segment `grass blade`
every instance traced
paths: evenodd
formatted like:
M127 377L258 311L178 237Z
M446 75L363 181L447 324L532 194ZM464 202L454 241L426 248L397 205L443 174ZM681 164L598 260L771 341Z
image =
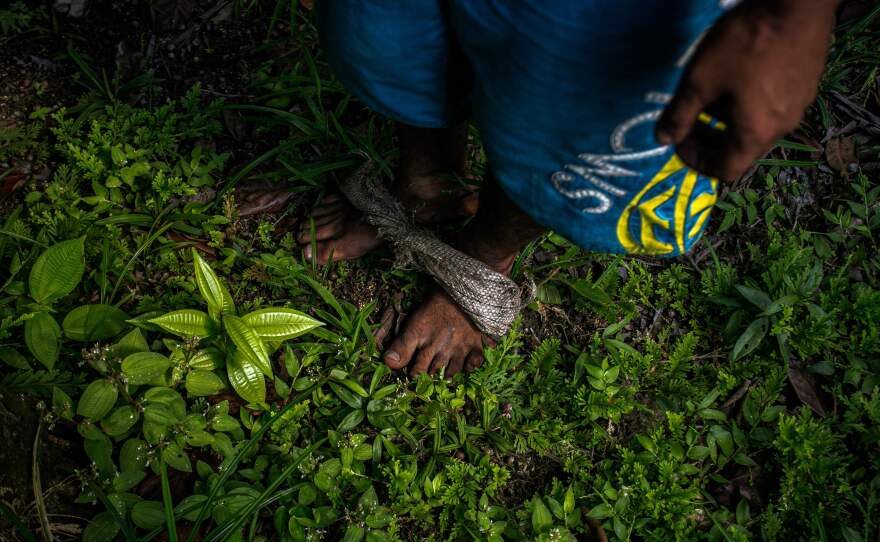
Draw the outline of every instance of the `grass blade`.
M164 512L165 512L168 537L168 542L178 542L176 523L173 504L166 466L163 460L160 457L159 465L163 503Z

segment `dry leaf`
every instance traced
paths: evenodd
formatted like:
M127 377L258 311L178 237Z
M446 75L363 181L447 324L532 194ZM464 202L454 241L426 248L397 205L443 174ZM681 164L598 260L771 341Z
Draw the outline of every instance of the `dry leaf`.
M813 376L799 369L793 367L789 367L788 372L788 378L798 397L801 401L812 409L817 415L824 416L826 412L818 395L816 388L815 380Z
M833 138L827 142L825 149L825 154L827 162L834 170L844 173L848 171L849 164L853 163L857 163L857 156L855 150L855 146L852 137Z

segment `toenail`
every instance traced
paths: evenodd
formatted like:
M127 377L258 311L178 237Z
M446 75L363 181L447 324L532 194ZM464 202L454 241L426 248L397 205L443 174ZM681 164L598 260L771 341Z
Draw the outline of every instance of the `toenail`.
M399 362L400 358L400 356L397 352L393 351L390 351L385 354L385 358L387 362L395 363Z
M312 253L312 249L311 245L307 245L304 249L304 255L306 259L311 259Z

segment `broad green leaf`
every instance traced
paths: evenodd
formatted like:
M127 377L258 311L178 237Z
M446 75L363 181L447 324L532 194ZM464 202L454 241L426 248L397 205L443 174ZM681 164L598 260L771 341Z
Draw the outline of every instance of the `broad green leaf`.
M226 432L234 431L240 428L239 422L231 416L227 414L228 415L218 415L212 418L210 424L212 430Z
M157 501L144 500L136 503L131 510L131 519L134 524L140 528L149 530L157 528L165 524L165 520L164 509L162 503Z
M149 346L139 328L135 328L120 339L113 347L114 354L120 358L124 358L132 354L140 352L149 352Z
M537 534L541 533L549 529L553 524L553 518L548 508L540 498L536 498L534 502L531 520L533 531Z
M29 278L29 287L32 298L40 303L47 304L66 295L72 291L80 281L85 269L84 258L84 237L76 239L63 241L50 247L38 257L31 270Z
M128 439L121 447L119 458L120 469L124 472L136 472L141 471L147 466L149 455L149 446L145 441L138 439Z
M238 351L228 358L227 363L227 373L230 383L237 393L244 399L249 402L256 403L265 403L266 389L265 380L263 374L258 367L244 358Z
M115 539L119 532L120 528L111 512L101 512L93 517L82 533L82 542L106 542Z
M759 290L741 285L737 285L735 286L739 293L755 306L762 310L766 310L773 302L767 294Z
M342 542L360 542L364 539L365 535L365 530L364 528L354 524L348 525L348 527L342 539Z
M73 420L75 412L73 406L73 402L69 395L60 388L56 386L53 386L52 401L52 410L55 415L68 420Z
M15 349L11 347L4 346L0 346L0 360L12 367L17 369L30 370L31 367L26 358Z
M139 352L127 356L122 362L122 373L126 377L129 384L136 386L146 384L163 374L166 370L172 366L172 361L165 356L161 354L153 352Z
M64 319L62 325L66 336L74 341L87 342L100 341L117 335L125 326L127 315L117 307L101 304L79 306L71 311Z
M93 382L88 386L80 398L77 408L77 414L90 419L93 421L98 421L110 411L116 402L118 393L116 386L110 380L102 379Z
M226 333L238 349L238 353L258 368L261 372L267 376L272 377L273 373L265 346L257 333L240 318L230 315L223 318Z
M187 364L190 369L203 370L212 370L222 368L225 364L224 357L221 351L216 348L206 348L193 353Z
M146 474L144 471L124 471L122 472L118 472L113 479L112 483L114 491L119 492L125 492L134 488L145 478Z
M357 409L349 413L340 423L337 429L339 432L344 433L352 430L362 422L364 417L364 413L362 409Z
M144 400L149 404L162 404L168 407L177 421L182 421L186 415L186 403L180 394L175 390L165 387L152 387L144 393Z
M193 494L181 500L175 507L175 514L180 514L182 518L191 521L195 521L202 504L207 500L207 496L200 494Z
M100 473L107 475L112 474L115 468L112 459L112 444L106 436L101 439L93 439L85 440L83 444L86 453L89 458L95 465Z
M189 458L180 448L176 443L170 442L162 451L162 458L166 464L182 472L192 472L192 466Z
M571 487L569 487L566 492L564 498L563 508L565 513L569 514L573 512L575 507L575 497Z
M39 312L25 322L25 341L29 349L36 359L42 363L47 369L52 370L58 358L60 348L59 341L61 334L61 330L53 316L45 312Z
M205 338L216 334L216 328L208 314L202 311L186 309L170 312L156 318L150 319L149 322L156 325L173 334L185 337L195 337Z
M602 503L592 508L587 515L591 518L596 519L603 519L611 516L613 511L611 507L606 504Z
M295 310L283 308L268 308L251 312L241 318L249 326L264 340L279 341L288 340L302 335L323 324L307 315Z
M223 284L208 264L201 257L194 247L192 251L196 283L209 308L209 312L216 315L226 315L235 313L235 307L231 295Z
M217 394L226 387L222 379L212 371L199 369L188 372L185 383L185 386L190 396L196 397L199 396L209 396Z
M139 412L132 405L125 405L117 408L100 423L102 428L109 436L118 436L122 435L132 428L139 419Z
M736 342L730 356L732 361L734 361L754 351L760 344L764 338L769 328L769 320L766 316L757 319L749 325L745 331L740 336Z

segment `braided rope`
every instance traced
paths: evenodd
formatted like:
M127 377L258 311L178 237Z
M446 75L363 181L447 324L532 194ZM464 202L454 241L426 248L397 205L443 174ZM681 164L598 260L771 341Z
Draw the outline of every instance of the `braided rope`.
M372 162L368 161L341 184L340 189L352 205L364 214L366 221L377 228L381 237L393 244L397 257L397 265L401 267L414 267L430 274L483 333L496 338L505 335L524 306L530 302L534 294L534 285L529 283L528 287L522 288L509 278L495 271L483 263L451 247L442 241L432 232L417 226L410 220L401 205L385 188L372 180L374 169Z

